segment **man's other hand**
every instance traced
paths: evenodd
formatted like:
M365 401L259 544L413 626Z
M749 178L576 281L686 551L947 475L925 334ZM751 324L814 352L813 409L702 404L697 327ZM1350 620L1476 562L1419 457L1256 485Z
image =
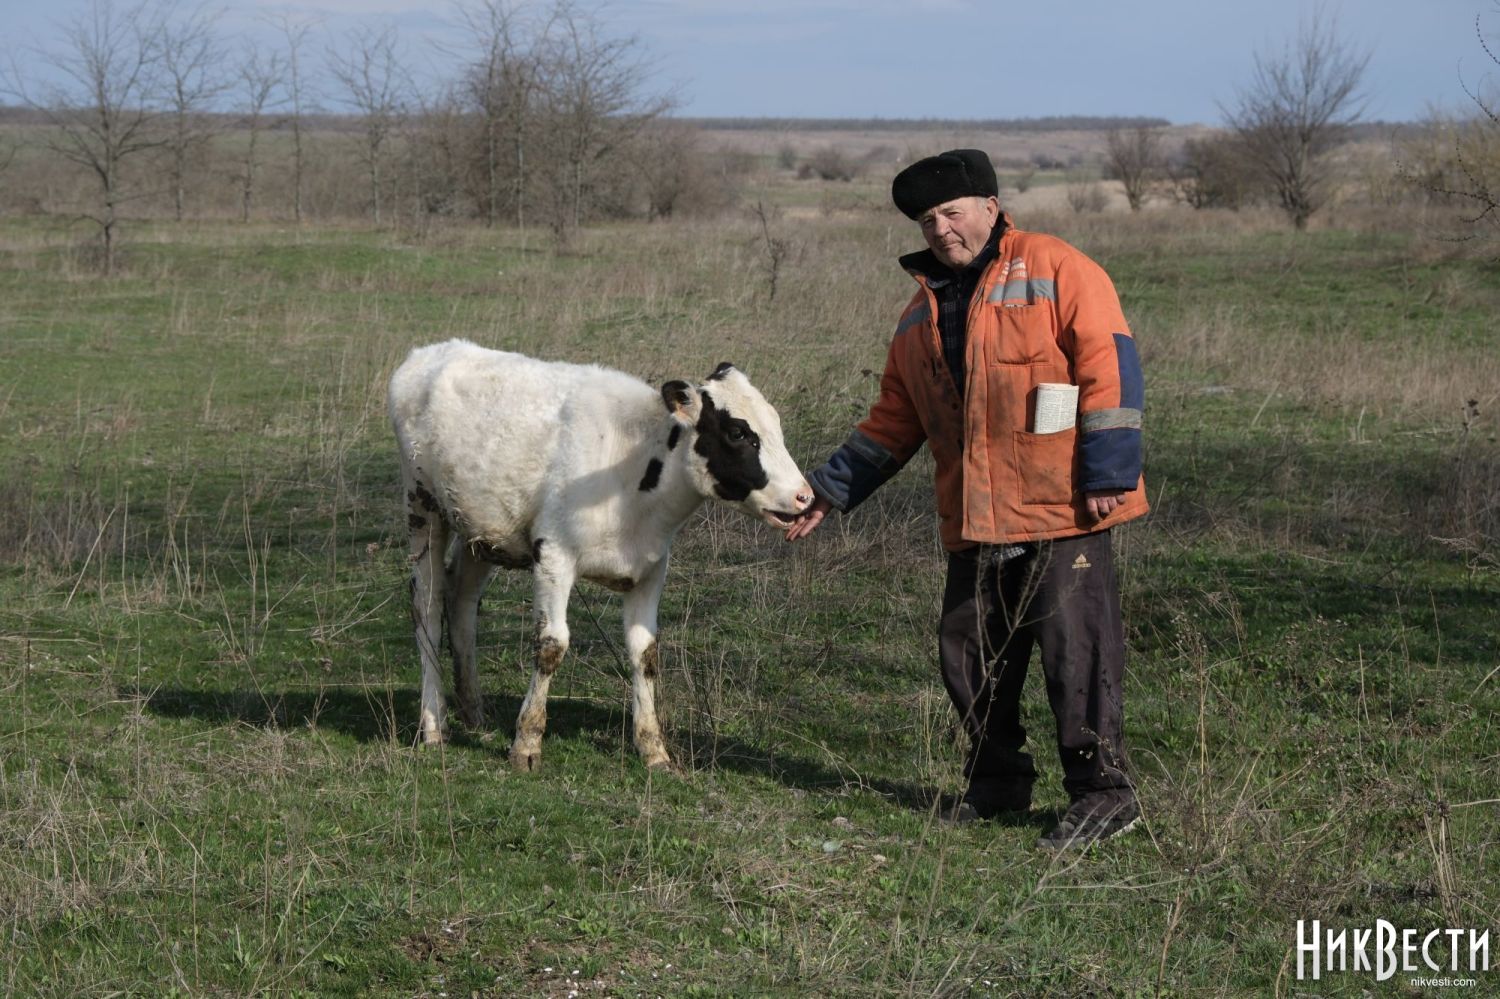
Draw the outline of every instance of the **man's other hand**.
M1086 505L1090 514L1096 521L1104 519L1125 501L1128 491L1124 490L1102 490L1086 492Z
M832 508L832 504L820 495L809 508L801 513L793 524L787 531L785 537L787 541L796 541L809 535L818 527Z

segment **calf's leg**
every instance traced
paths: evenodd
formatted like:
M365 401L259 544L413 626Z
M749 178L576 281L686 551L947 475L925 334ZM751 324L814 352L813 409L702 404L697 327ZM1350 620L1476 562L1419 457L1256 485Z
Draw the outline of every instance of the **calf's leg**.
M515 737L510 750L510 763L516 771L535 771L541 766L541 742L546 725L546 701L551 679L563 659L569 645L569 631L566 618L567 605L575 579L575 566L569 558L543 541L537 543L538 557L534 566L534 618L536 626L535 664L529 688L518 715Z
M421 666L420 737L424 744L438 744L445 740L447 734L444 697L439 662L443 620L444 557L449 538L449 529L428 486L416 476L408 475L406 479L409 555L412 568L412 619Z
M494 570L494 566L475 556L467 544L459 543L446 573L446 616L459 714L465 726L472 730L481 729L484 723L482 700L477 671L476 630L479 602L485 586Z
M647 768L669 768L672 764L662 736L654 705L654 688L659 669L657 612L665 578L666 562L664 558L624 599L625 642L632 666L632 713L635 746Z

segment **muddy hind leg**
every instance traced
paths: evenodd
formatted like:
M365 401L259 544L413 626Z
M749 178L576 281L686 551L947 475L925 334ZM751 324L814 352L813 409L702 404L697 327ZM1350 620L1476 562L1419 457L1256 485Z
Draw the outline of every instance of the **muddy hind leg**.
M439 660L443 621L444 557L449 538L449 528L428 486L417 476L408 474L406 484L409 554L412 570L412 619L421 667L420 740L426 745L444 742L447 734L444 699Z
M476 635L478 608L483 591L495 567L476 556L467 544L458 544L446 573L446 616L459 715L464 725L472 731L483 729L484 717L477 667Z

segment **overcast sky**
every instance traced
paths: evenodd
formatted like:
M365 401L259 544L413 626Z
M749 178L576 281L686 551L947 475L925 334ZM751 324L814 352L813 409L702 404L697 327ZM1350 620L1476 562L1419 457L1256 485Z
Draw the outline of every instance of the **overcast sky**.
M1466 107L1461 80L1473 87L1500 83L1500 69L1487 59L1475 36L1475 17L1481 14L1489 38L1500 40L1500 0L1228 0L1072 0L1066 4L997 0L608 0L604 17L620 34L634 34L655 59L657 89L675 91L687 116L749 116L1010 118L1068 114L1157 116L1179 123L1217 123L1219 102L1229 101L1250 72L1255 51L1276 51L1319 6L1336 15L1341 35L1371 55L1366 81L1369 118L1388 120L1418 119L1432 106ZM259 17L278 12L318 19L317 52L356 26L393 22L410 49L431 67L442 64L428 43L455 39L447 0L226 0L208 5L224 12L218 23L230 39L268 35ZM15 56L24 73L36 73L28 48L56 44L56 25L87 10L90 0L0 0L0 47Z

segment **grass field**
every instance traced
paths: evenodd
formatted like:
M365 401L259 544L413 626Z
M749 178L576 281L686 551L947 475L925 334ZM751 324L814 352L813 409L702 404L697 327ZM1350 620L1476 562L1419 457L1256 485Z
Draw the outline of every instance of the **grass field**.
M529 576L497 576L481 613L481 668L493 730L459 735L443 750L414 750L417 679L394 448L383 410L383 382L410 346L456 335L541 356L613 364L651 381L704 377L723 359L742 366L780 409L794 458L819 463L869 404L893 321L911 286L892 261L916 233L856 200L838 211L771 222L791 247L772 300L760 223L746 219L590 230L562 257L536 235L464 229L421 234L263 226L133 227L120 276L96 278L67 233L35 220L0 220L0 988L6 994L602 995L1356 995L1411 987L1353 973L1296 981L1296 920L1352 927L1500 927L1500 618L1499 267L1484 247L1429 239L1416 221L1348 214L1301 236L1268 217L1178 213L1020 219L1073 240L1111 270L1141 345L1148 381L1148 485L1156 512L1118 537L1130 648L1127 727L1147 820L1107 850L1056 859L1032 849L1064 804L1045 700L1034 677L1025 707L1044 777L1030 822L949 829L932 821L935 796L960 790L960 751L933 659L942 568L925 455L860 511L795 547L739 515L708 507L683 533L663 603L661 712L683 776L648 776L630 748L616 595L584 583L573 602L573 648L554 686L542 774L512 775L504 754L529 665Z

